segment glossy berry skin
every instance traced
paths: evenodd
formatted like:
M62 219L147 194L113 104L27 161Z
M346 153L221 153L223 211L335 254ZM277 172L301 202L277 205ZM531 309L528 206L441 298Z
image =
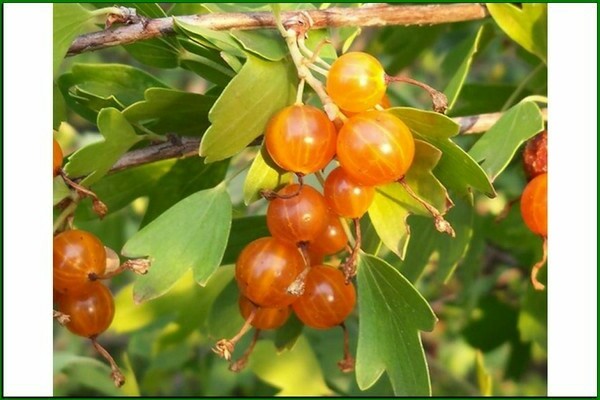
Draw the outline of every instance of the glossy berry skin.
M83 290L88 290L86 286L90 283L89 274L93 273L99 276L104 275L106 268L106 251L101 241L94 235L88 232L80 230L69 230L59 234L54 237L53 248L53 280L54 290L62 293L66 293Z
M96 281L89 284L84 291L61 296L58 302L58 308L60 312L69 315L70 319L66 326L71 332L82 337L93 338L105 331L110 325L114 316L114 302L113 297L109 289L100 282Z
M403 177L411 165L414 157L415 147L414 140L409 129L400 119L389 113L382 111L369 111L357 115L349 119L341 129L338 136L337 151L337 156L341 166L353 181L364 186L375 186L392 182Z
M324 112L317 108L309 105L293 105L283 109L273 116L267 126L265 133L265 144L268 152L275 163L285 170L300 173L304 175L312 173L325 167L335 155L337 134L335 127Z
M369 208L375 196L375 188L371 186L364 186L354 182L343 168L339 167L330 172L325 181L324 188L324 197L330 209L338 215L347 218L360 218Z
M257 305L264 307L283 307L293 303L297 298L287 293L287 288L296 278L304 268L304 261L300 252L293 244L281 241L271 237L264 237L256 240L248 244L241 252L236 262L235 277L241 293Z
M312 266L306 278L304 294L291 306L298 317L305 325L318 329L327 329L338 325L344 321L352 311L356 302L356 295L354 286L351 282L346 286L344 274L339 270L330 266L320 265Z
M349 52L338 58L332 65L329 71L326 83L326 88L327 92L337 106L342 109L351 112L361 112L372 108L381 102L386 90L385 72L382 66L377 59L368 54L360 52Z
M337 215L332 212L329 212L325 230L309 244L309 253L312 255L332 255L344 249L348 241L348 238ZM313 256L311 259L311 264L315 264L313 258L319 258Z
M267 225L271 235L279 239L294 243L313 240L324 231L327 221L327 215L328 213L326 203L322 195L311 186L304 185L297 196L289 198L277 198L269 202L266 215ZM299 184L291 184L281 189L278 193L280 195L288 195L298 192Z
M526 174L529 180L530 180L543 173L547 173L547 131L545 130L527 142L523 155L524 166Z
M62 167L63 157L63 153L61 148L58 142L54 139L53 140L53 176L57 176L59 173L60 168Z
M521 211L523 219L528 228L533 232L546 238L548 233L547 222L547 173L539 175L529 182L522 193L521 202Z
M250 315L253 309L257 309L255 315L251 323L255 328L263 330L276 329L282 326L287 320L291 312L291 308L288 306L277 308L268 308L256 306L244 296L240 296L238 302L240 312L244 319L247 319Z

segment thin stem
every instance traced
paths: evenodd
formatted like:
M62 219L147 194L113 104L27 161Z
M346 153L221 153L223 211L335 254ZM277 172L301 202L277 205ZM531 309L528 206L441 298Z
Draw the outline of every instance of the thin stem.
M125 378L115 361L108 351L101 346L97 341L95 337L92 337L91 340L94 347L100 355L104 357L109 363L111 368L111 376L116 387L121 387L125 382Z
M545 289L545 285L538 281L537 277L539 270L543 267L547 260L547 237L543 237L543 254L542 259L535 264L532 268L531 273L531 281L534 287L534 289L540 291Z
M355 365L355 361L350 351L349 332L344 322L343 321L340 325L343 331L343 350L344 358L338 362L338 367L342 372L347 373L353 371Z
M401 178L398 182L402 185L409 195L422 205L434 218L435 222L435 227L439 232L446 233L452 237L455 237L455 232L451 225L442 215L437 209L421 198L415 193L405 180L405 178Z
M132 125L137 128L143 132L144 132L144 138L151 141L160 142L162 143L168 141L168 138L164 136L158 134L152 131L141 124L139 123L133 123Z
M295 105L303 105L303 96L305 83L305 79L300 79L299 81L296 98Z
M361 246L362 241L360 225L360 218L353 218L354 228L354 236L355 238L354 245L350 254L346 261L343 263L342 268L345 276L346 284L349 284L351 279L356 275L356 267L358 254Z
M53 227L53 233L55 233L62 228L67 220L75 211L79 203L75 201L71 201L69 205L64 209L54 222Z
M258 329L256 329L250 344L244 353L243 353L242 357L235 362L231 363L228 369L233 372L239 372L244 369L251 354L252 353L257 342L261 331Z
M94 212L102 219L108 211L108 209L105 204L101 201L95 193L88 189L80 185L69 178L63 170L59 171L61 176L67 185L74 189L80 197L84 197L88 196L92 198L92 204Z
M448 102L447 98L444 93L441 92L422 82L406 77L394 77L386 75L386 83L395 82L399 82L406 83L417 86L427 91L431 98L433 105L434 111L441 113L445 113L448 107Z
M313 64L307 64L309 69L319 73L325 77L329 76L328 75L328 71L320 67Z
M511 95L504 104L500 111L500 112L504 112L509 108L522 92L531 79L538 73L545 64L542 62L531 71L520 83L513 93Z
M325 179L323 174L321 171L317 171L314 173L318 181L323 188L324 188L325 184Z
M319 53L321 52L323 47L327 44L332 43L328 39L324 39L320 41L316 48L314 52L313 52L306 46L305 39L302 35L298 39L298 44L300 49L303 54L309 58L308 62L311 64L317 63L327 70L329 70L331 66L325 61L319 57Z
M246 320L245 320L244 324L240 330L233 338L229 339L222 339L217 342L215 346L212 350L221 357L230 362L233 353L235 349L235 345L252 327L251 323L256 315L257 307L253 307L252 311Z
M126 261L114 270L106 273L102 275L98 275L94 273L88 274L88 278L92 281L99 280L104 280L112 278L118 275L127 270L129 270L139 275L145 275L148 271L149 266L150 268L150 260L146 259L136 259L132 260L128 260Z

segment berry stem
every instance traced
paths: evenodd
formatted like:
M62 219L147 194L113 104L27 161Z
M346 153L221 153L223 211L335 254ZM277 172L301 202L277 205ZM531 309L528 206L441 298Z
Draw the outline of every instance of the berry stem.
M106 214L108 210L106 206L98 197L95 193L88 189L82 186L70 179L61 168L60 174L63 179L69 186L75 190L80 198L83 198L88 196L92 198L94 212L102 219Z
M244 369L248 361L249 356L251 355L258 340L261 331L258 329L256 329L250 344L241 357L237 361L230 363L229 370L233 372L239 372Z
M325 45L331 43L331 41L327 39L324 39L319 42L314 52L311 51L306 45L304 36L298 36L298 43L300 50L303 54L309 58L307 63L313 64L317 63L327 70L329 70L331 66L325 61L319 57L319 54Z
M343 350L344 358L338 362L338 366L341 371L345 373L350 372L354 370L355 361L351 354L350 349L349 336L349 332L344 322L339 325L343 331Z
M398 181L412 198L413 198L423 206L434 217L435 223L435 227L439 232L446 233L452 237L455 237L455 232L450 223L446 220L444 218L440 212L426 201L420 198L412 189L405 180L404 176L403 178L399 179Z
M303 105L303 99L302 101L305 83L305 79L300 79L298 86L296 99L295 104L296 105Z
M277 28L284 39L297 70L298 79L304 79L309 86L313 89L320 99L327 114L329 119L333 121L337 119L340 113L339 109L327 94L321 82L313 76L310 70L306 64L306 59L300 50L298 42L301 35L303 37L312 25L311 17L306 13L300 12L285 22L285 27L281 20L281 16L279 7L274 5L272 8Z
M547 261L547 237L543 237L543 254L542 259L535 264L532 268L531 273L531 281L534 287L534 289L540 291L545 289L545 285L538 281L537 276L539 271Z
M433 107L434 111L441 113L445 113L448 107L448 102L447 97L443 93L438 91L430 86L422 82L415 80L411 78L398 76L399 77L394 77L386 75L385 77L386 83L397 82L407 83L413 85L417 86L427 91L432 99Z
M362 241L360 225L360 218L353 218L354 228L354 236L355 238L354 245L349 256L343 264L342 267L346 280L346 284L349 284L352 277L356 276L356 266L358 254Z
M97 342L96 337L91 337L92 344L99 354L105 358L109 362L111 369L111 376L116 387L121 387L125 382L125 378L115 361L108 351Z
M256 315L257 308L258 307L254 306L251 312L248 316L240 330L233 338L229 339L222 339L217 342L215 346L212 350L221 357L230 362L233 353L235 349L235 345L252 327L251 323Z
M64 226L67 221L73 214L78 206L78 202L72 199L70 202L56 219L53 225L53 232L56 233L64 228Z

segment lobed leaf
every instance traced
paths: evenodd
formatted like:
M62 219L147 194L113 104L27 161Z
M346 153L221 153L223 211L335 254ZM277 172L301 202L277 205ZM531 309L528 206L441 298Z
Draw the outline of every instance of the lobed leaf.
M419 334L419 330L429 331L433 330L437 318L426 301L414 287L399 272L386 262L374 256L361 253L357 277L360 321L356 362L356 376L359 387L363 390L373 386L385 370L390 380L396 396L431 396L431 386L425 356Z
M106 108L99 111L97 124L98 128L104 139L81 148L71 155L64 169L69 176L74 177L86 176L80 184L87 187L93 184L101 179L124 153L135 144L145 138L136 134L134 129L125 118L122 113L113 108Z
M77 36L83 32L84 28L84 24L94 17L93 13L89 11L79 4L75 3L70 4L66 3L62 4L53 4L53 76L56 77L60 66L72 42Z
M150 257L151 267L147 275L137 280L134 287L134 299L138 303L160 296L168 291L189 269L193 270L195 279L200 285L204 285L220 264L224 253L231 224L231 201L223 184L214 188L201 191L191 195L180 201L138 232L128 240L121 252L125 257Z

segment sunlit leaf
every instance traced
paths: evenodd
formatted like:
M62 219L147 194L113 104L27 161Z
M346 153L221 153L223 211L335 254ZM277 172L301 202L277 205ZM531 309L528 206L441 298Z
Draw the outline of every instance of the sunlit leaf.
M75 3L60 3L53 5L53 75L56 76L60 65L72 42L79 34L83 33L84 28L84 24L94 17L92 13L79 4Z
M226 245L231 223L231 202L224 186L220 185L214 188L198 192L180 201L130 238L120 252L126 257L149 257L152 264L148 273L136 281L134 288L134 300L139 303L159 296L167 292L183 274L191 268L194 272L194 278L199 284L204 285L220 264Z
M495 21L508 36L528 51L536 55L546 63L547 58L547 4L539 3L522 3L520 8L512 4L506 3L486 3L487 10Z
M260 199L260 190L265 189L276 190L282 186L292 181L292 174L283 170L273 162L265 147L261 146L260 150L257 154L249 170L244 183L244 203L247 205L255 201Z
M361 254L358 269L359 328L358 347L356 361L356 376L359 387L364 390L370 387L386 372L392 384L396 396L430 396L431 392L428 368L418 331L432 331L437 319L427 302L413 286L399 272L386 262L371 255Z

